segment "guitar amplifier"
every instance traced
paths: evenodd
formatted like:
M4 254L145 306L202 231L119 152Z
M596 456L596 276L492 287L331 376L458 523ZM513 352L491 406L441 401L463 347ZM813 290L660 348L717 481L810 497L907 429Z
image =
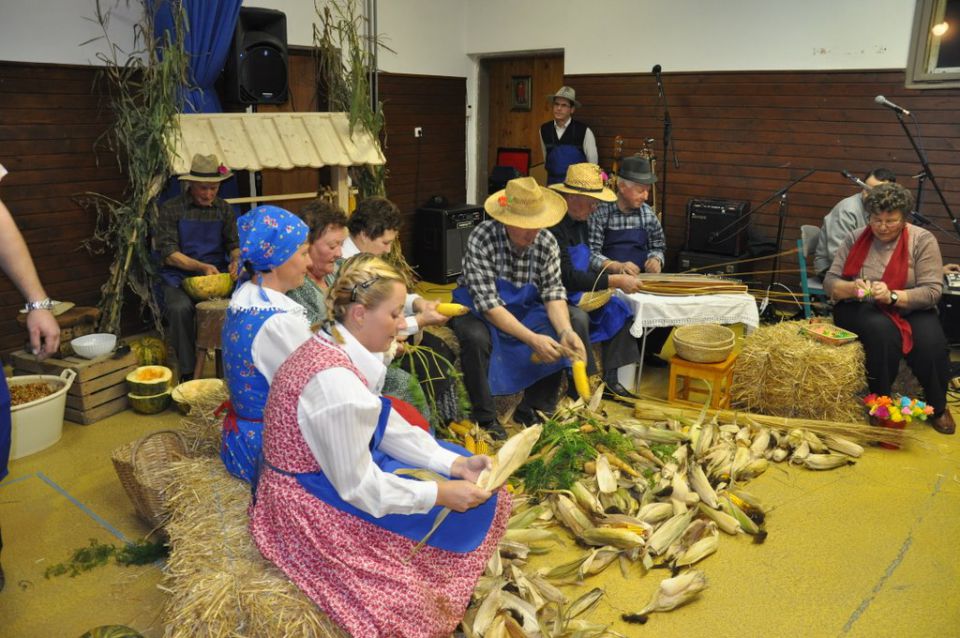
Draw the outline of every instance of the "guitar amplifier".
M455 280L462 272L462 258L466 250L467 240L473 228L486 218L483 207L470 204L463 204L442 208L423 207L417 210L415 220L416 237L415 254L416 263L415 268L419 275L429 282L445 284Z
M746 240L746 232L745 225L733 224L749 213L750 202L742 201L711 199L690 199L687 205L687 224L685 250L692 252L705 252L734 257L743 253ZM735 226L728 228L731 224Z

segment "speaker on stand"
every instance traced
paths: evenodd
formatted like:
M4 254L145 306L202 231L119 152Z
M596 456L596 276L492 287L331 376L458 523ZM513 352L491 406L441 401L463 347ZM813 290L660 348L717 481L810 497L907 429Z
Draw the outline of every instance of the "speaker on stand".
M286 17L283 12L272 9L241 7L231 47L222 75L224 101L233 105L284 104L288 98L288 70Z

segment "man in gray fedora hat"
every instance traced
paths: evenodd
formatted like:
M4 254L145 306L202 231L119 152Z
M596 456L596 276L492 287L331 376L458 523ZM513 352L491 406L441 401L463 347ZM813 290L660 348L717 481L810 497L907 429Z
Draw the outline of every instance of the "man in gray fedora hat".
M218 196L220 183L232 176L232 172L213 155L196 154L192 159L190 172L179 177L185 185L184 193L164 203L159 212L155 240L161 261L160 273L168 338L176 356L182 380L191 378L195 367L195 311L193 302L182 289L181 283L186 277L215 274L228 271L236 275L240 250L235 214L231 206Z
M548 95L547 99L552 106L553 120L544 123L539 130L545 165L548 176L547 184L563 183L568 165L585 162L598 164L598 154L595 136L588 126L582 122L572 118L575 111L581 104L576 98L576 92L572 87L562 86L554 94Z
M665 238L661 224L652 208L646 202L657 179L649 159L639 154L624 159L619 170L617 184L617 199L613 202L601 202L588 221L589 231L590 266L610 272L638 276L641 272L661 273L664 262ZM665 362L652 356L659 351L669 335L669 329L656 329L647 337L648 355L644 360L647 364L661 368Z

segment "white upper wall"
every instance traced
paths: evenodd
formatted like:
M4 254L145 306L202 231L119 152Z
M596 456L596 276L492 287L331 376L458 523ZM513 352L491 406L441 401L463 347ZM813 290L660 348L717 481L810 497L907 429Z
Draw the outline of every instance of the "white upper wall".
M901 68L906 65L915 0L874 0L868 3L848 0L666 0L526 0L467 0L465 50L469 55L506 51L564 49L564 71L568 74L647 72L656 64L662 64L663 71L798 70Z
M724 70L800 70L902 68L906 63L915 0L874 0L870 3L847 0L712 0L486 0L378 0L379 31L394 52L382 52L379 66L385 71L434 75L471 76L469 54L564 49L567 74L646 72L655 64L661 64L664 72ZM102 43L79 45L100 35L99 26L87 20L94 15L95 0L0 0L0 60L85 64L96 63L96 53L103 50ZM279 9L287 14L289 43L297 45L311 45L314 0L246 0L245 5ZM140 10L137 0L101 0L103 6L112 8L111 36L125 51L132 48L132 27Z

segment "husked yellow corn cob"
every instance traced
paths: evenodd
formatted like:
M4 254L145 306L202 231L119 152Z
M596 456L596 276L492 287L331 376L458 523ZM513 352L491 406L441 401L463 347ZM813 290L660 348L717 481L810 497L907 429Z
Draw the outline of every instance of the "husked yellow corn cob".
M469 433L473 428L473 424L467 420L457 422L455 421L450 422L448 426L451 431L460 436L463 436Z
M591 397L591 391L589 381L586 370L586 362L580 360L572 362L572 374L575 387L581 399L588 402Z
M470 310L465 306L458 303L439 303L436 308L437 312L448 317L454 317L466 314Z
M468 433L463 435L464 437L464 448L472 454L476 454L477 446L476 439Z
M477 438L475 442L475 454L489 454L490 450L489 445L485 440L481 438Z

